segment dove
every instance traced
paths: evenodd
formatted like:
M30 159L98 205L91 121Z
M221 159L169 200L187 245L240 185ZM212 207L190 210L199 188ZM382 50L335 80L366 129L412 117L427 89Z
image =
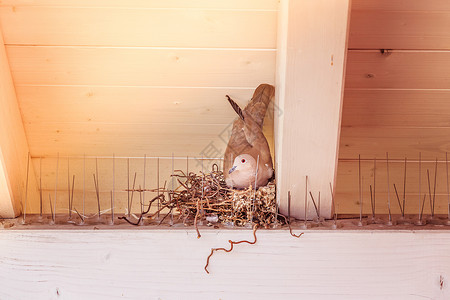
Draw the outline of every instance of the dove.
M223 166L225 181L229 188L244 189L250 186L257 188L261 186L265 186L273 175L273 164L268 143L262 131L264 118L269 104L274 94L274 87L268 84L261 84L256 89L252 98L243 110L227 94L227 99L239 117L234 121L231 136L225 152Z

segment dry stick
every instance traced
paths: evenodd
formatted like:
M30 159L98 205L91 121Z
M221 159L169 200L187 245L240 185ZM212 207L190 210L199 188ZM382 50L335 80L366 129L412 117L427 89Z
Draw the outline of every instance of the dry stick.
M199 231L197 222L200 208L199 205L199 200L197 200L196 208L197 207L195 218L194 221L195 228L197 233L197 237L198 239L202 236L201 235Z
M391 207L390 199L389 184L389 163L388 152L386 152L386 156L387 174L387 188L388 204L388 208L389 220L388 224L392 224Z
M446 183L447 187L447 191L448 213L448 221L450 221L450 199L449 182L448 166L448 162L447 151L446 153L446 177L447 179Z
M42 189L42 157L40 157L39 160L39 166L40 164L39 173L39 179L40 183L39 183L40 201L40 217L42 217L43 209Z
M257 163L255 173L255 181L254 192L252 204L252 218L253 220L253 215L255 211L256 196L257 182L258 173L259 161L259 154L257 157Z
M55 197L53 205L53 221L55 224L56 220L56 211L57 193L57 186L58 178L59 160L59 154L58 152L57 159L56 173L55 184Z
M28 151L27 158L27 164L26 179L26 183L25 198L24 209L23 218L22 222L25 223L26 217L27 198L28 190L29 166L30 158L30 154Z
M207 261L205 267L204 266L205 271L209 274L208 267L210 258L213 254L216 250L217 251L221 250L226 252L230 252L233 250L233 246L237 244L243 243L254 244L257 242L256 231L258 227L258 226L256 223L253 228L253 231L254 241L252 242L245 240L235 242L230 240L228 241L230 244L230 249L220 248L212 248L211 251L210 255L207 257Z
M404 176L403 193L403 203L402 216L404 219L405 215L405 210L406 194L406 169L407 163L407 159L405 156L404 169Z
M136 223L131 222L128 218L124 216L118 217L118 219L122 219L132 225L139 226L142 218L144 217L142 216L148 213L150 209L149 208L145 211L144 211L142 215L141 215ZM149 204L150 204L157 200L160 200L160 198L163 198L163 194L159 194L159 195L150 200ZM166 204L168 205L164 205L161 209L161 210L167 207L170 203ZM151 218L159 212L155 212L154 214L149 217ZM149 206L150 208L150 205Z
M317 216L319 217L318 207L317 206L311 191L309 191L310 196L312 200L313 204L314 205Z
M401 203L399 197L395 183L393 184L394 188L398 203L400 210L400 211L403 217L403 212Z
M297 238L301 237L304 233L304 232L301 233L297 235L292 232L292 228L290 222L287 217L281 214L280 214L284 219L286 224L288 225L289 229L290 235Z
M435 170L434 187L433 195L433 199L432 214L431 216L434 217L435 205L436 188L437 178L437 169L438 161L436 157Z

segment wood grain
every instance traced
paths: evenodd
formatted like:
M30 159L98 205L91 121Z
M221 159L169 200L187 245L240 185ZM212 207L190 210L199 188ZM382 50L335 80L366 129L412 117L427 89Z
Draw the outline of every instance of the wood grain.
M211 89L193 88L176 88L128 87L76 86L19 86L15 88L19 99L22 114L27 123L58 123L89 122L127 124L159 124L163 123L180 124L220 124L227 125L233 122L236 116L225 97L228 93L240 105L244 107L251 98L253 89L238 89L216 88Z
M419 0L410 0L406 2L403 0L352 0L352 11L359 10L384 11L450 11L450 3L445 0L431 0L426 2Z
M123 46L140 47L144 46L161 47L188 47L199 48L203 47L244 48L275 48L276 40L276 19L277 15L275 10L259 10L163 9L126 8L106 7L49 7L35 6L17 7L0 7L0 17L6 44L23 45L90 45Z
M25 201L27 202L27 211L36 206L35 200L38 195L34 176L30 176L28 183L28 189L26 189L27 165L29 149L16 96L2 36L0 27L0 166L0 204L0 218L10 218L18 216L25 208ZM34 174L32 165L29 173ZM20 206L23 202L23 207Z
M104 299L120 298L125 299L145 299L150 295L166 299L194 298L199 299L221 298L226 299L246 298L251 299L272 299L280 296L284 299L315 298L352 299L445 299L449 297L448 283L450 260L446 254L450 249L449 231L342 231L338 232L308 231L299 239L292 238L286 230L258 231L256 245L237 245L231 254L217 253L211 258L208 275L204 270L205 260L212 247L228 246L227 239L236 240L251 239L250 230L202 230L202 238L198 240L194 230L158 230L80 230L76 231L60 230L11 230L1 232L0 275L3 284L0 293L0 297L6 299L54 299L58 298L71 299L89 298ZM139 268L130 267L130 264L139 265Z
M277 196L280 206L280 211L287 214L288 206L287 196L290 191L293 200L291 204L292 210L291 216L303 219L315 216L314 208L304 209L305 182L308 177L308 190L317 195L318 191L330 191L330 185L335 183L339 138L342 97L343 89L350 3L349 1L291 1L281 8L280 23L284 33L281 37L278 54L277 97L277 104L284 113L276 118L276 156ZM322 216L331 217L331 197L323 198ZM283 17L289 20L283 22Z
M431 192L431 198L434 194L434 188L435 164L432 159L422 158L424 160L421 165L421 183L419 191L419 170L418 157L409 157L409 161L407 164L405 213L410 214L419 214L419 201L422 208L423 197L426 193L424 212L427 215L431 213L429 196L430 192L428 184L427 171L429 171ZM358 161L340 161L338 167L338 171L336 191L336 203L338 212L345 214L359 214L360 209L359 202L359 188ZM400 214L398 202L393 185L395 183L399 197L401 202L403 198L404 166L404 162L400 160L395 161L391 160L389 164L389 192L391 204L391 210L393 214ZM376 207L377 213L383 213L388 213L387 198L388 191L387 180L386 160L378 160L376 164L375 181L376 191ZM442 160L438 163L435 198L435 213L447 214L448 210L448 202L446 170L445 164ZM370 184L373 190L373 161L369 161L363 160L361 164L361 171L363 198L363 213L367 214L371 214L370 198Z
M6 46L7 52L14 81L16 85L30 84L35 85L91 85L148 86L217 87L253 87L262 82L274 82L275 58L274 51L255 51L186 50L173 50L138 48L108 48L86 47L40 47Z
M446 51L394 51L382 54L380 51L358 51L349 51L346 73L346 88L379 88L402 89L450 89L450 81L447 75L450 68L450 52Z
M449 114L450 108L450 91L444 90L346 90L344 96L342 126L351 127L400 127L425 128L450 127L450 118Z
M38 7L46 6L55 7L110 7L131 8L154 9L202 9L225 10L229 9L234 10L277 10L277 0L248 0L244 1L238 0L221 1L199 0L192 1L178 0L167 0L163 1L155 0L42 0L2 0L0 6L27 7L31 6Z
M351 24L349 42L349 48L364 49L417 49L421 50L434 49L450 49L450 32L446 29L450 27L450 10L444 11L440 10L432 11L428 6L426 9L418 11L379 10L375 9L363 10L352 9Z

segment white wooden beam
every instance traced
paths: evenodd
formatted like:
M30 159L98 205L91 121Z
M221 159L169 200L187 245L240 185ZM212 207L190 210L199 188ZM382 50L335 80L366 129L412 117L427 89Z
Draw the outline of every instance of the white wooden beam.
M287 195L289 190L292 196L291 215L297 218L305 218L304 202L306 176L308 176L308 194L310 190L318 203L318 193L321 192L321 216L330 218L332 209L330 188L329 184L334 185L336 175L342 100L350 5L350 0L282 0L280 4L278 42L277 71L277 92L276 99L279 110L276 116L275 139L277 190L281 213L287 214ZM309 195L308 196L309 205L306 217L311 218L317 216Z
M10 218L18 216L21 211L21 201L25 201L27 170L27 159L29 151L21 116L17 101L8 61L0 28L0 218ZM36 199L38 194L35 175L31 164L30 163L27 199L27 210L31 210L31 203L38 204L40 203L30 199Z
M253 240L251 230L201 230L202 236L199 240L194 229L119 230L4 230L0 231L0 299L214 299L433 299L450 299L450 231L308 231L299 239L291 237L286 230L257 230L258 241L255 245L239 244L229 253L217 252L210 258L209 275L203 269L212 247L229 247L228 240Z

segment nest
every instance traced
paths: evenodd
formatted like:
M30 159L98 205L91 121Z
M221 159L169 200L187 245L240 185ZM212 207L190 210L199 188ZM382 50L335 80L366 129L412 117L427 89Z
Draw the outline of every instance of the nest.
M227 188L222 171L213 171L207 174L201 173L198 175L192 172L187 175L181 171L177 171L173 176L176 176L181 188L170 193L171 202L174 202L181 215L185 224L194 223L205 220L209 224L220 223L228 225L241 226L255 224L265 228L276 224L277 218L277 210L275 184L271 183L264 187L260 187L255 191L251 186L244 190L235 190Z

